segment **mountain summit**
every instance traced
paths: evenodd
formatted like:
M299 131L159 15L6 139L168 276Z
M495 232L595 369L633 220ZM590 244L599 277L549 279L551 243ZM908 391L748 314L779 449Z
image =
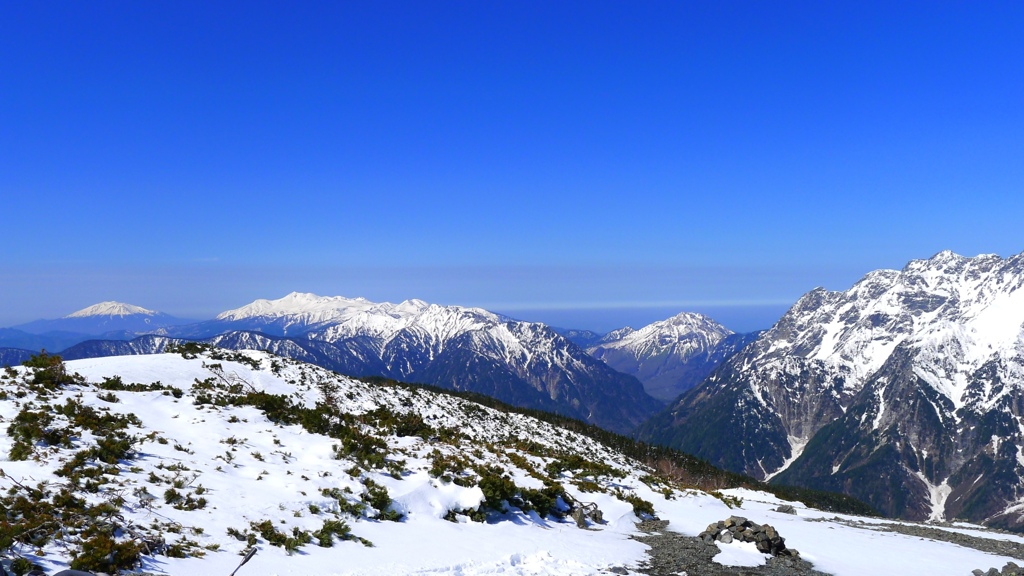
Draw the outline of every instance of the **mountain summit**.
M650 324L638 330L627 327L612 331L586 351L617 370L635 376L643 382L646 391L653 396L667 402L699 383L727 356L753 339L747 335L738 335L703 314L683 312L671 318Z
M85 308L72 313L63 318L78 318L102 316L117 317L133 316L133 315L156 316L160 313L137 306L129 304L113 301L106 301Z
M968 258L946 251L926 260L913 260L901 270L872 271L844 293L816 289L803 296L775 326L645 427L645 438L690 451L726 467L777 482L846 492L891 515L914 519L964 518L1018 529L1024 522L1016 510L1024 507L1024 458L1019 447L1024 445L1024 281L1024 253L1005 259L992 254Z

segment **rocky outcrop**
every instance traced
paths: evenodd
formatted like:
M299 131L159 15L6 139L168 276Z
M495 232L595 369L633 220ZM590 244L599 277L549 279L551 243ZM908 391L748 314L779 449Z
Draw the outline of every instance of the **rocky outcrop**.
M790 549L785 546L785 539L770 525L763 525L752 522L744 517L731 516L727 519L710 525L697 536L707 545L713 545L716 541L726 544L736 541L754 543L758 551L775 556L791 556L798 557L799 553L794 549Z

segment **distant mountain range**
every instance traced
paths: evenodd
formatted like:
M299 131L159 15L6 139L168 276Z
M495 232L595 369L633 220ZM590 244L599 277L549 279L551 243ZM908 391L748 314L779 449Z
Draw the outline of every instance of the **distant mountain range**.
M965 519L1013 529L1024 528L1024 315L1024 254L1005 259L990 254L968 259L945 251L928 260L913 260L904 269L872 271L846 292L816 289L803 296L774 327L722 365L709 378L643 427L641 437L691 452L721 466L775 482L843 492L863 500L888 515L914 519Z
M161 352L170 344L199 339L226 348L266 349L283 356L312 362L348 375L377 376L477 392L520 406L556 412L581 419L618 432L629 432L664 405L645 393L640 382L589 356L583 349L543 324L518 321L477 308L433 305L416 299L396 304L371 302L363 298L325 297L294 292L278 300L261 300L220 314L213 320L182 325L163 324L141 336L126 331L117 338L101 338L72 344L61 353L67 359ZM138 307L105 303L71 316L80 322L92 317L94 326L112 326L110 318L120 311L123 324L167 317ZM36 328L48 328L73 319L69 317L52 323L36 322Z
M647 389L665 403L704 377L715 364L749 340L701 316L685 314L634 332L630 327L603 335L587 330L557 330L538 323L523 322L476 308L434 305L411 299L398 304L372 302L363 298L327 297L293 292L277 300L261 299L203 322L191 322L129 304L104 302L56 320L41 320L6 330L11 337L0 331L0 342L10 348L1 358L24 358L27 350L61 350L66 359L160 352L170 344L199 339L222 347L267 349L283 356L304 360L350 375L385 377L483 393L517 405L559 412L623 433L631 430L663 406L643 390ZM625 362L619 351L630 346L632 362ZM589 355L580 345L592 343ZM645 337L657 342L644 346ZM667 333L662 325L675 327Z
M944 251L927 260L914 260L901 270L872 271L846 292L817 289L805 294L768 332L738 335L700 314L683 313L637 330L627 327L604 334L519 321L484 310L409 300L396 304L294 293L276 300L258 300L204 322L176 324L164 314L115 303L104 303L59 320L0 330L0 342L10 334L70 340L87 326L104 334L63 348L66 359L161 352L171 345L199 339L229 349L261 349L355 376L377 376L485 394L516 405L565 414L617 432L635 432L642 440L684 450L725 468L776 483L843 492L867 502L886 515L911 519L963 519L1024 531L1024 297L1024 254L1005 259L992 255L967 258ZM0 348L0 364L17 364L39 349L35 346ZM51 331L29 335L23 328ZM137 333L141 321L148 333Z

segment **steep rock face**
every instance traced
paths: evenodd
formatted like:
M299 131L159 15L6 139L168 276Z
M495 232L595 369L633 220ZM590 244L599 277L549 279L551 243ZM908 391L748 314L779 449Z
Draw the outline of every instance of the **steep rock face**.
M968 259L945 251L928 260L911 261L902 271L873 271L845 293L814 290L803 297L770 331L732 358L702 384L646 425L641 433L645 438L682 447L727 467L776 482L840 491L861 498L887 514L912 519L968 519L1016 529L1024 527L1024 456L1019 448L1024 441L1024 254L1005 259L988 255Z
M629 432L660 408L660 404L645 393L637 380L609 369L567 339L543 324L515 321L482 309L434 305L416 299L397 304L380 304L364 307L338 321L318 326L305 334L310 340L330 342L371 363L380 362L379 375L400 380L420 382L483 393L520 406L556 411L620 432Z
M736 344L736 338L720 351L717 347L734 333L705 315L684 312L666 320L655 322L636 331L628 327L611 332L587 350L592 356L603 361L616 370L637 377L650 395L667 402L699 383L708 375Z
M640 383L634 378L616 371L587 355L579 348L544 325L519 322L509 322L484 329L467 332L452 340L430 361L425 363L420 373L410 373L410 378L446 387L480 392L514 404L553 411L582 419L604 428L624 432L632 430L663 405L644 393Z

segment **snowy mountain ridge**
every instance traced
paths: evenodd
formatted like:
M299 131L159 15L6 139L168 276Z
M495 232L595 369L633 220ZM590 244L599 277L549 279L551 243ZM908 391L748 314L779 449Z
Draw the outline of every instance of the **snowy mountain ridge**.
M849 369L844 386L854 393L877 371L901 344L918 350L915 372L958 407L963 407L967 376L993 357L1015 354L1024 344L1024 291L1020 257L1004 260L994 254L968 258L944 250L929 260L912 260L902 271L882 270L870 273L846 292L830 292L818 289L802 297L792 308L800 313L781 322L764 339L770 346L758 345L759 353L744 359L748 364L761 366L769 359L791 356L819 360L829 367Z
M386 303L374 306L333 322L329 325L312 331L308 334L309 338L336 341L357 336L369 336L380 339L385 344L404 331L414 332L425 342L429 342L429 349L440 351L448 341L464 333L483 329L505 323L507 319L483 309L429 304L420 300L408 300L398 304Z
M1024 509L1024 465L1012 447L1024 441L1024 315L1024 253L1007 258L984 254L970 259L945 250L929 259L911 261L902 269L870 272L848 290L837 293L818 288L804 295L776 324L665 413L644 426L646 437L706 457L718 465L775 481L829 490L842 490L891 515L917 519L961 517L1017 530L1024 526L1024 518L1012 510ZM707 432L729 428L740 442L715 445Z

